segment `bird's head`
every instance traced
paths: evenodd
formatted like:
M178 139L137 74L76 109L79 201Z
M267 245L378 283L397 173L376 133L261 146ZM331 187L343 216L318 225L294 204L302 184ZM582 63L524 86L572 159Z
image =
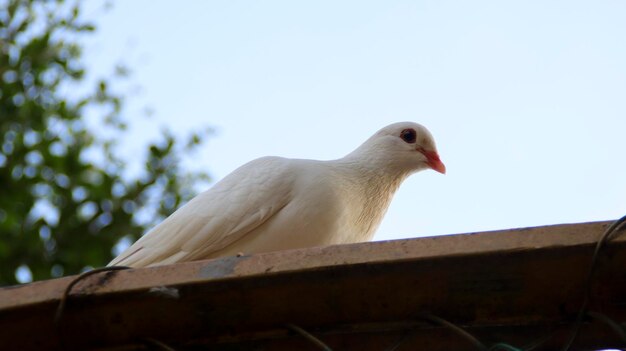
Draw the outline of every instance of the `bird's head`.
M446 167L440 159L434 140L430 132L422 125L412 122L401 122L388 125L377 132L355 151L360 154L368 154L372 157L384 162L391 167L397 167L408 172L413 172L425 169L432 169L442 174L446 174Z

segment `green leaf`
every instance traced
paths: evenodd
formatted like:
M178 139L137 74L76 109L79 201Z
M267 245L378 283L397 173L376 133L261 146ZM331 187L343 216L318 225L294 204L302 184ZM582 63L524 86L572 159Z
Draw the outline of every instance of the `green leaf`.
M117 141L124 136L129 122L122 117L127 95L115 93L118 81L131 72L122 64L115 68L116 74L98 81L91 91L79 86L86 74L82 60L83 38L79 42L77 34L94 32L95 25L81 21L82 2L76 1L71 9L57 0L58 6L40 7L36 1L9 0L6 9L13 21L18 13L30 14L12 25L0 20L0 46L13 45L13 50L0 50L0 77L9 69L14 69L19 77L14 81L0 79L0 145L10 145L10 152L1 150L4 164L0 168L1 189L0 206L0 285L16 284L15 270L22 265L28 267L35 280L51 278L60 272L67 275L77 273L86 266L103 266L112 258L112 247L123 237L137 238L148 228L169 214L178 206L193 195L193 184L209 175L183 170L180 165L186 152L185 146L196 147L206 135L195 133L181 141L165 129L158 141L144 147L144 151L136 155L121 156ZM139 175L129 175L122 173L132 165L145 165ZM148 223L138 224L135 219L136 212L149 213ZM35 162L25 160L34 149L41 157ZM39 33L33 36L22 36L18 44L14 37L20 33ZM87 115L96 117L88 124L81 121ZM24 76L35 78L24 85ZM33 135L39 136L36 141L29 140ZM37 91L39 95L33 95L29 88ZM70 89L58 89L59 85Z

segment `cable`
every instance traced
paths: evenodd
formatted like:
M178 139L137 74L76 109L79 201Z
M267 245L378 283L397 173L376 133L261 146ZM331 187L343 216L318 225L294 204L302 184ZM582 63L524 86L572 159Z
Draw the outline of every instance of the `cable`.
M594 319L602 322L609 326L621 339L626 345L626 331L616 322L607 316L603 314L597 312L591 311L587 311L587 315Z
M145 338L143 340L145 344L156 347L161 350L166 351L176 351L175 349L160 341L152 338Z
M61 329L61 323L69 295L73 287L79 282L87 277L101 272L122 270L129 269L131 267L117 266L112 266L110 267L106 267L94 269L90 271L82 273L70 282L64 291L62 295L54 317L54 324L56 329L59 336L59 345L61 349L65 349L65 336Z
M489 351L497 351L501 350L508 351L525 351L522 349L520 349L505 343L499 343L492 345L489 349Z
M287 329L291 330L308 340L322 350L327 351L333 351L332 349L323 342L305 330L293 324L288 324L286 325Z
M436 316L429 314L424 314L420 317L438 325L443 326L455 332L466 339L471 343L478 349L482 351L488 351L488 348L476 338L472 335L463 329L456 325L448 321Z
M603 234L596 244L588 274L585 283L584 299L578 312L571 335L568 341L561 350L564 351L568 351L578 335L590 300L591 292L591 286L597 263L598 256L601 249L612 233L622 230L626 221L626 217L625 215L611 224Z
M79 282L89 276L102 272L123 270L130 269L130 267L120 266L112 266L108 267L104 267L95 269L81 274L69 283L64 292L61 298L55 314L54 321L55 325L58 327L66 305L69 294L74 286Z
M397 341L391 346L386 349L385 351L395 351L403 344L412 336L412 332L411 331L407 331L406 333L399 337Z
M559 328L555 329L549 334L545 336L534 341L528 345L522 348L525 351L532 351L540 347L546 343L550 340L557 334L558 329Z

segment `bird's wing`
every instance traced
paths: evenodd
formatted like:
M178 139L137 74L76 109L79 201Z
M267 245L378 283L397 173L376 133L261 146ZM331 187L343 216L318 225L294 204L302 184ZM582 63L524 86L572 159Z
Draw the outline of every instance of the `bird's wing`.
M291 189L293 172L288 171L288 160L275 157L266 157L251 162L239 168L207 191L197 196L145 235L112 261L108 265L123 265L135 267L142 267L194 260L210 257L211 253L221 250L236 241L262 224L289 203L292 193Z

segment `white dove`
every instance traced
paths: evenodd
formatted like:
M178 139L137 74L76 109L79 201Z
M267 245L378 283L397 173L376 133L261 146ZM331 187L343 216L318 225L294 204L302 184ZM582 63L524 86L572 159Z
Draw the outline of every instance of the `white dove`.
M180 208L108 264L138 267L162 265L220 257L291 249L368 241L372 238L401 182L411 174L429 168L445 174L445 167L438 155L434 141L429 131L419 123L401 122L385 127L377 132L354 151L341 159L326 161L265 157L254 160L242 166Z

